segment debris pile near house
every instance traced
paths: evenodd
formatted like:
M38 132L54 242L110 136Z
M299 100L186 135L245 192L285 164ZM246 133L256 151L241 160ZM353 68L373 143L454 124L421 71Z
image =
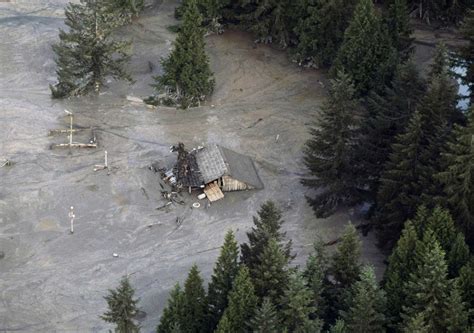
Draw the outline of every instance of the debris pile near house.
M206 147L199 147L189 151L185 149L184 144L180 143L172 148L173 151L178 153L177 162L174 168L163 173L163 179L169 182L178 191L187 188L190 194L193 189L198 189L204 191L197 197L201 200L207 197L212 202L224 198L224 192L259 189L264 187L251 158L228 149L214 144Z

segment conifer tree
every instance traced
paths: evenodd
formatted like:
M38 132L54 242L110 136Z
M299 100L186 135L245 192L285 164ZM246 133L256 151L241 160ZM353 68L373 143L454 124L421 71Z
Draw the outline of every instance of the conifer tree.
M354 96L355 92L354 87L349 76L340 72L335 80L331 80L331 88L328 99L322 108L321 118L317 128L310 129L312 137L306 144L304 151L304 162L312 177L303 179L302 183L307 186L319 191L315 198L308 199L318 217L324 217L329 215L340 205L346 204L351 205L360 200L361 196L355 163L355 152L359 135L358 131L359 121L358 117L360 105Z
M431 333L426 323L424 318L424 314L421 312L416 315L408 319L406 323L404 325L401 330L401 332L406 333Z
M232 231L228 231L225 237L224 243L221 249L220 255L217 259L208 289L209 320L208 320L211 332L215 329L228 304L228 297L229 293L232 289L233 282L239 270L238 257L239 252L236 240Z
M465 76L463 79L464 84L468 85L470 93L471 101L472 106L474 102L474 8L470 8L465 16L461 29L464 39L469 42L461 49L461 56L465 66L467 70Z
M405 327L415 317L422 313L426 324L430 332L445 332L447 328L446 317L449 298L449 282L447 276L447 265L444 259L445 254L435 237L432 231L428 229L424 234L423 240L418 242L415 252L415 269L411 274L405 285L407 297L403 309L402 315Z
M340 319L339 319L337 320L336 320L335 324L330 327L329 333L347 333L349 332L346 325L345 324L344 320Z
M173 332L173 329L179 329L180 325L183 315L182 311L183 305L183 296L184 294L178 282L171 292L168 301L167 305L163 311L159 324L156 330L157 333L164 333Z
M315 242L313 251L308 257L303 275L307 282L307 284L312 293L312 298L316 316L321 318L326 310L326 302L323 296L326 290L326 286L328 283L327 278L329 261L325 252L324 245L320 242Z
M442 42L440 42L440 43L436 45L436 51L433 60L432 64L430 65L429 76L431 78L441 75L448 71L448 57L446 45Z
M461 291L459 287L458 280L456 279L450 281L450 290L449 297L447 303L445 323L446 327L446 332L450 333L463 332L467 332L468 322L468 313L465 306L461 296Z
M182 24L171 53L162 63L164 74L154 78L156 83L153 86L158 93L164 90L170 93L173 98L169 97L184 109L190 106L196 106L213 92L214 84L213 74L210 69L208 56L206 54L205 49L204 30L201 26L202 18L199 12L196 0L188 0ZM152 96L146 100L147 103L156 105L162 102L168 102L160 100L157 96Z
M457 222L464 232L469 243L474 245L474 140L472 139L474 134L474 108L470 109L467 126L463 127L457 126L454 131L454 135L448 144L448 148L443 155L444 163L447 166L437 176L443 185L447 203Z
M358 95L365 95L372 89L381 87L391 79L392 74L396 60L395 52L391 44L390 38L386 32L382 27L381 20L378 16L371 0L361 0L355 8L352 20L345 32L344 39L339 51L334 65L333 72L339 71L343 71L349 74L354 81L355 88Z
M254 291L254 287L251 280L248 269L248 268L242 265L236 278L232 289L229 295L229 304L225 311L220 323L217 328L217 333L245 333L249 331L248 325L253 317L257 306L257 298Z
M380 289L376 282L375 275L373 268L369 266L362 268L359 280L354 283L351 294L350 308L344 316L345 321L350 332L357 333L375 333L384 332L385 317L384 312L386 308L386 299L384 291Z
M462 267L459 273L458 283L461 293L462 299L466 306L466 309L469 309L468 316L469 320L469 325L474 328L474 310L473 312L474 306L474 257L471 256L470 260L467 264Z
M138 310L137 304L139 300L134 298L134 291L129 281L128 277L123 277L118 287L114 290L110 289L108 295L104 297L108 304L108 311L104 313L100 318L107 322L115 324L115 329L113 330L117 333L135 333L140 331L139 326L135 323L134 319L137 314Z
M261 301L264 297L268 297L273 304L277 305L284 292L289 280L289 273L288 269L289 259L285 254L284 249L280 246L275 238L270 238L259 258L259 264L251 272L256 294Z
M207 314L206 294L204 289L203 282L198 269L196 265L193 265L184 284L184 290L182 312L180 327L182 331L192 333L202 333L206 332L207 326L206 322Z
M290 275L289 282L281 301L282 309L281 311L285 328L292 332L317 332L320 328L320 322L311 320L310 316L317 310L313 307L312 294L311 290L306 286L306 282L300 273L296 272Z
M392 45L397 49L399 57L403 60L407 60L413 51L412 43L414 39L411 37L412 31L409 20L410 21L407 0L394 0L389 3L387 13L385 17L385 23L392 41Z
M350 287L354 282L358 280L360 272L360 265L359 261L361 252L361 243L355 227L350 222L346 227L342 236L341 241L338 245L337 250L332 259L330 270L338 287L345 288Z
M421 78L415 64L410 61L398 65L390 87L387 86L382 94L374 92L370 93L367 99L367 111L365 113L362 125L362 136L357 155L361 165L361 173L367 182L371 200L375 200L376 193L379 185L379 179L383 171L384 165L387 161L391 152L391 146L394 142L396 136L405 132L408 123L419 104L426 91L426 85L425 80Z
M300 62L309 61L314 63L319 66L329 66L333 63L344 37L344 33L349 23L353 13L357 1L351 0L304 0L302 5L303 9L296 21L298 22L295 28L295 33L297 37L298 41L294 51L297 57Z
M396 326L401 321L400 315L406 296L406 291L404 288L404 284L410 275L414 266L413 255L418 240L418 236L412 222L408 221L405 225L405 227L399 240L388 260L388 266L385 272L384 281L384 289L387 295L387 302L390 306L387 307L387 315L391 326Z
M257 333L279 333L280 325L276 310L274 306L268 298L264 298L261 306L256 310L254 318L251 320L251 324L252 332Z
M61 98L86 94L92 91L98 92L103 85L107 77L132 81L131 77L124 68L130 57L127 51L130 46L129 42L112 40L112 33L117 26L122 24L122 20L109 12L105 0L83 0L78 4L68 3L65 12L66 17L65 21L68 31L60 30L58 44L53 45L53 50L56 56L57 71L56 69L58 83L50 87L53 98Z
M109 0L109 4L111 12L122 19L125 22L129 22L133 16L137 16L143 10L144 6L144 0Z
M253 271L260 265L260 257L264 250L270 238L274 237L284 251L285 256L288 261L292 259L291 250L291 241L285 242L286 233L281 231L281 227L283 223L281 211L272 201L268 201L263 203L253 220L254 226L249 233L247 231L248 243L241 244L241 262L249 268L252 278L253 276Z

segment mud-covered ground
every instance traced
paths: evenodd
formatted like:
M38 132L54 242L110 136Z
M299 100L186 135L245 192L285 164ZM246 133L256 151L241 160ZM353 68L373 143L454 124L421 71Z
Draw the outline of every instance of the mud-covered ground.
M176 281L183 281L192 264L196 262L207 280L227 229L235 230L240 241L245 240L245 231L251 227L253 215L264 200L274 199L284 211L285 227L297 253L295 264L302 264L312 242L318 237L327 240L335 239L349 220L358 221L350 212L341 212L328 219L316 219L304 198L306 190L298 181L303 174L301 148L308 137L307 127L315 118L324 96L325 77L321 72L299 69L289 62L284 54L262 45L254 47L250 35L233 32L207 37L208 49L217 84L212 100L203 107L186 111L164 108L152 109L127 101L126 96L144 97L151 93L151 76L160 72L159 58L167 53L174 36L165 27L175 23L172 16L174 1L160 3L132 25L124 28L119 34L133 39L133 57L130 68L136 82L132 85L112 82L100 95L62 101L51 100L48 85L55 82L55 67L51 46L57 39L58 28L63 27L63 10L66 0L0 2L0 159L7 158L14 162L13 166L0 168L0 249L5 255L0 261L0 331L49 332L105 332L110 327L98 318L107 309L103 297L109 288L115 287L122 275L129 274L145 315L140 321L144 332L153 332L170 290ZM253 157L265 186L265 190L227 194L225 199L206 209L190 209L196 197L185 197L186 205L175 205L170 212L155 210L161 205L159 176L147 168L152 162L158 161L164 166L170 165L174 157L168 147L182 140L188 147L217 143ZM73 139L84 143L95 133L100 147L94 150L49 149L52 144L67 141L65 136L48 137L49 129L66 128L68 121L64 109L74 112L76 125L86 129ZM379 274L383 268L383 256L379 254L370 236L364 239L364 260L375 265ZM104 149L109 155L110 171L93 172L93 165L102 163ZM71 204L75 207L75 232L70 236L68 214ZM179 227L176 223L177 217L184 220Z

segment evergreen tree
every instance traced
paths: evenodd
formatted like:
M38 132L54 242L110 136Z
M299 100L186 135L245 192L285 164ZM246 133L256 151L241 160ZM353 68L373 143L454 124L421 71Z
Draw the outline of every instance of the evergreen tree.
M425 324L424 314L420 312L416 315L408 319L404 326L402 327L401 332L406 333L431 333L426 323Z
M382 25L371 0L361 0L356 7L354 13L352 20L344 34L344 40L338 53L333 70L334 73L341 70L349 74L354 81L357 95L365 95L371 90L381 87L390 80L393 72L396 58L395 53L388 35Z
M113 290L109 289L109 294L104 297L108 305L108 311L104 313L100 318L107 322L115 324L115 333L132 333L139 332L140 328L134 321L135 316L137 315L138 309L137 304L139 299L134 299L134 291L130 284L128 277L123 277L117 289Z
M412 319L422 312L426 324L430 332L437 333L445 332L447 328L446 319L449 295L449 282L447 278L447 265L444 259L445 254L435 237L432 231L428 229L423 236L423 240L418 242L415 252L415 269L411 274L405 285L407 295L402 315L405 328Z
M429 78L431 78L442 75L448 71L448 55L446 45L442 42L440 42L436 47L436 51L433 60L432 64L430 66L429 74Z
M340 205L345 204L352 205L359 201L361 197L356 169L354 165L355 157L355 151L357 146L359 121L358 116L360 105L354 96L355 90L349 76L340 72L335 80L331 80L331 88L328 99L322 108L322 114L318 127L310 129L312 137L306 144L304 151L304 162L312 177L303 179L302 183L307 186L319 191L316 197L308 200L315 210L316 216L323 217L330 215Z
M362 136L357 155L360 161L362 178L366 180L370 195L372 200L374 200L379 186L379 179L383 171L384 165L387 161L391 152L391 147L396 137L404 132L410 119L418 106L426 90L426 83L420 76L415 64L410 60L398 66L390 87L387 86L382 94L374 92L370 93L367 99L367 111L364 116L362 127Z
M474 259L472 256L470 260L466 265L464 265L461 269L459 273L458 284L459 282L459 288L461 292L462 299L466 306L466 309L469 309L468 315L469 319L469 325L474 328Z
M213 92L214 86L213 74L210 69L208 56L206 54L205 49L204 30L201 26L202 19L197 6L196 0L188 0L182 24L174 45L173 51L162 63L164 74L154 78L156 83L153 86L157 92L167 91L170 99L184 109L190 106L196 106ZM154 95L146 100L147 103L156 105L162 102L168 103L169 100L164 101Z
M355 227L350 222L346 227L340 243L338 245L337 250L332 259L330 270L338 287L345 288L349 288L356 280L357 282L360 272L360 263L359 263L361 251L361 243Z
M296 21L295 33L298 39L294 52L300 62L309 61L319 66L329 66L333 63L344 37L344 32L348 26L357 2L353 0L302 0L302 5L303 9Z
M400 314L407 295L403 285L412 272L414 265L413 255L418 238L417 233L411 221L408 221L405 225L405 227L399 240L388 260L388 266L385 272L384 281L384 289L387 295L387 302L390 306L387 309L387 313L388 319L392 327L398 325L401 319Z
M130 22L133 16L137 16L143 10L144 6L144 0L109 0L109 4L111 12L122 19L125 22Z
M397 49L399 57L403 60L407 60L413 51L412 41L415 39L411 37L412 31L410 24L409 10L408 9L407 0L394 0L389 2L387 11L385 17L385 23L392 41L392 45Z
M260 258L270 238L275 238L275 239L283 250L285 256L288 261L292 260L291 249L291 241L284 243L286 233L281 231L281 227L283 223L281 211L272 201L267 201L262 205L257 213L258 216L254 216L253 219L254 226L249 233L247 231L248 243L241 244L241 262L249 268L251 275L253 278L253 273L260 264Z
M164 333L173 332L173 329L178 329L180 325L181 319L183 315L182 311L183 303L183 296L184 294L178 282L174 288L170 293L170 294L166 308L163 311L163 313L160 319L160 322L156 330L157 333Z
M394 240L398 239L404 222L415 214L416 209L421 203L421 195L424 189L423 185L420 180L422 170L426 165L422 157L423 145L423 136L420 112L416 111L413 115L409 122L406 132L397 136L395 142L392 146L392 152L389 159L385 165L385 170L380 179L380 185L377 197L378 215L376 219L379 236L382 245L390 245Z
M311 320L310 316L316 310L313 306L311 290L306 286L306 282L302 276L296 272L290 275L289 283L285 291L281 301L282 307L281 314L282 312L283 322L284 326L291 332L312 332L316 333L320 328L319 322Z
M217 328L217 333L244 333L249 331L248 326L251 319L253 318L257 304L257 298L255 295L254 288L249 274L248 267L242 266L235 280L234 286L229 294L229 304L225 311L223 316Z
M326 302L323 296L326 290L326 287L328 283L327 278L329 262L325 252L324 245L320 242L316 242L313 251L309 256L306 263L306 267L303 273L303 275L312 294L312 303L315 309L315 313L316 317L322 317L326 310Z
M217 259L208 289L209 320L208 320L211 332L215 329L228 304L228 297L229 293L232 289L233 282L239 270L238 260L239 248L232 231L228 231L225 237L224 243L221 249L220 255Z
M468 322L468 314L461 296L461 291L458 284L458 280L453 280L455 281L450 281L451 285L449 297L446 310L447 311L445 320L446 324L446 332L450 333L463 332L467 332Z
M344 320L340 319L339 319L334 323L336 324L332 325L329 331L329 333L348 333L347 327L345 324Z
M92 91L98 92L104 84L106 77L110 77L132 81L130 75L125 71L124 65L131 59L127 51L131 43L122 41L113 41L111 36L114 29L123 22L113 14L109 12L105 0L81 0L80 4L68 3L65 12L66 17L65 22L70 31L60 30L58 44L53 45L53 50L56 55L57 73L58 83L50 87L53 99L86 94Z
M191 333L202 333L206 332L207 326L206 322L207 314L206 294L204 289L203 282L198 269L196 265L193 265L184 284L184 290L181 321L179 325L183 332Z
M456 220L464 232L469 243L473 246L474 242L474 142L472 138L474 134L474 108L472 108L469 113L468 123L466 127L456 127L452 138L448 144L448 149L443 155L445 169L439 173L437 177L443 185L447 204Z
M474 8L471 8L467 13L465 17L461 28L461 32L463 36L468 42L461 50L460 54L463 61L462 65L466 66L467 71L463 79L464 84L468 85L470 93L471 103L472 105L474 102Z
M261 307L256 310L255 315L251 322L252 332L257 333L280 333L279 329L280 325L275 307L268 298L264 298Z
M355 282L352 288L350 307L348 311L344 316L345 321L350 332L357 333L375 333L384 332L385 317L384 312L386 308L386 300L384 290L380 290L377 284L373 268L369 266L362 269L360 276L360 280Z
M273 304L279 304L279 301L282 296L287 285L288 284L289 276L288 268L289 260L284 251L275 238L270 238L259 258L259 265L255 267L251 273L255 288L256 294L261 301L264 297L268 297Z

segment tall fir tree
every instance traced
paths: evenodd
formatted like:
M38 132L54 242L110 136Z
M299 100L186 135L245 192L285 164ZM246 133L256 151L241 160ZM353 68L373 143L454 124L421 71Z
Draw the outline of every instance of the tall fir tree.
M471 108L468 117L468 122L466 127L456 126L453 135L448 143L448 149L444 152L443 157L445 168L437 176L444 188L445 199L456 221L463 231L470 246L474 247L474 140L472 139L474 135L474 108Z
M424 79L420 75L415 65L412 61L408 61L398 66L390 86L386 87L383 93L378 93L374 92L370 93L367 99L367 110L364 114L361 131L362 135L357 155L359 160L362 178L366 180L369 194L369 200L374 202L379 185L379 180L383 171L384 165L387 161L391 152L391 147L396 137L405 131L410 118L411 118L426 91L426 84Z
M462 299L461 292L457 279L450 281L450 288L449 297L447 302L446 317L445 321L446 323L446 332L450 333L463 332L468 332L468 312Z
M310 198L309 201L318 217L324 217L330 215L339 205L353 205L361 199L360 186L355 164L355 153L358 142L359 134L358 130L360 119L360 105L355 96L355 89L349 76L339 71L336 79L332 80L329 96L322 108L321 118L317 126L310 130L312 137L306 144L304 148L304 162L310 173L311 178L305 178L301 181L304 185L319 191L315 198Z
M411 37L412 29L410 26L410 20L407 0L393 0L388 3L388 6L384 19L389 35L392 41L392 45L397 49L399 58L403 61L407 61L413 51L412 41L415 39Z
M182 311L184 303L184 293L178 282L171 292L168 300L167 305L163 311L159 324L156 330L157 333L167 333L179 328L182 320L183 315Z
M280 333L280 323L277 312L274 306L268 298L264 298L261 306L256 310L254 318L251 320L251 324L252 332L257 333Z
M233 287L229 295L229 304L225 311L221 320L223 324L219 323L217 327L216 333L245 333L249 331L249 327L250 321L254 316L258 300L255 294L254 288L249 274L248 267L242 266L239 271L234 283Z
M354 81L356 92L358 96L365 95L370 91L374 89L378 89L390 81L396 64L396 53L392 46L388 34L382 26L381 20L376 12L373 4L371 0L361 0L355 8L352 20L345 32L344 39L337 56L332 70L334 74L338 71L343 71L349 74Z
M104 297L108 305L108 310L101 317L102 320L115 325L114 331L117 333L136 333L140 331L140 327L135 322L135 318L138 312L138 306L137 308L138 299L134 299L134 290L130 284L128 277L123 277L118 287L114 290L110 289L108 295Z
M248 243L241 244L241 262L249 268L251 275L253 278L253 273L261 263L260 258L270 238L275 238L278 243L284 251L285 258L289 261L292 259L291 250L291 241L285 242L286 233L281 231L281 228L283 223L281 210L276 205L273 201L268 201L262 204L256 216L253 217L253 221L254 225L249 233L247 231Z
M179 324L182 331L190 333L203 333L207 331L207 325L206 320L208 316L207 312L206 295L200 273L196 265L193 265L184 284L184 290L181 320Z
M470 261L460 269L459 277L458 280L459 288L461 292L462 300L465 304L467 309L469 309L468 314L468 321L470 326L474 328L474 258L472 255Z
M319 66L329 66L333 63L344 37L344 32L348 26L357 2L353 0L302 0L302 10L296 19L295 33L297 38L297 44L294 51L297 59L301 62L311 62Z
M132 17L137 16L143 10L144 6L144 0L108 0L108 4L110 7L110 11L115 15L122 19L124 23L131 21Z
M345 323L344 320L340 319L336 320L335 324L330 327L329 333L347 333L349 332Z
M285 254L285 250L280 246L275 238L270 238L259 258L259 262L258 266L254 267L251 274L255 288L256 295L262 300L267 297L271 300L273 304L278 305L289 280L289 270L288 266L289 262L289 258Z
M420 312L416 315L408 319L401 328L401 332L406 333L431 333L425 321L424 314Z
M132 82L131 78L124 67L128 62L130 58L128 51L131 43L124 41L116 41L112 39L112 34L115 28L123 23L121 19L109 11L106 0L83 0L78 4L69 3L65 10L65 24L70 29L66 32L60 28L59 43L53 46L57 68L56 72L58 82L50 87L53 98L62 98L87 94L92 91L98 92L105 83L107 76L118 80L122 79Z
M324 244L320 242L315 242L313 251L308 257L303 275L312 294L312 303L315 310L314 315L319 318L323 317L326 311L326 307L327 305L323 295L325 294L328 281L328 273L329 261L324 248Z
M183 109L193 106L197 106L209 96L213 91L215 82L209 64L209 59L205 50L204 29L201 27L202 17L198 9L196 0L188 0L182 24L174 44L174 47L171 53L167 58L162 60L163 74L154 78L156 83L153 86L158 93L165 91L169 93L168 98L174 101ZM152 96L146 100L147 103L156 105L162 102L157 96Z
M471 8L467 13L465 17L461 28L461 32L465 40L467 40L467 44L461 49L460 55L463 61L462 65L466 67L466 75L462 78L464 83L464 84L468 85L470 94L471 105L474 105L474 8Z
M338 287L343 288L347 288L357 281L359 277L361 266L360 267L361 242L356 229L350 222L346 227L342 236L341 241L338 245L336 253L333 255L330 270Z
M317 320L312 320L311 316L316 310L313 305L312 294L311 290L307 287L307 283L301 274L296 272L292 274L291 273L288 285L281 300L282 309L281 310L284 327L290 332L312 332L317 333L320 329L320 322Z
M445 254L435 237L432 231L428 229L423 236L423 240L419 241L416 246L415 255L414 259L416 267L409 277L404 286L407 292L407 296L403 308L402 315L405 326L422 312L426 324L430 332L437 333L445 332L447 327L446 318L449 295L449 281L447 277L447 265L444 259Z
M418 239L417 231L409 220L405 225L405 227L399 240L388 260L388 266L385 272L384 281L384 289L387 295L387 302L390 306L387 307L387 317L390 327L394 328L400 323L401 319L400 314L407 295L404 286L405 281L409 278L411 272L414 266L413 254L415 250Z
M209 316L208 323L211 331L214 331L228 304L228 299L229 293L232 289L233 284L239 270L238 256L239 252L238 245L232 231L228 231L225 237L223 247L222 245L220 255L215 264L213 273L208 288L208 296Z
M368 266L362 269L359 279L360 280L355 282L352 288L350 304L350 308L343 316L345 321L350 332L357 333L379 333L385 331L384 327L386 319L384 313L387 307L386 299L384 291L379 288L376 280L374 271L372 267Z

